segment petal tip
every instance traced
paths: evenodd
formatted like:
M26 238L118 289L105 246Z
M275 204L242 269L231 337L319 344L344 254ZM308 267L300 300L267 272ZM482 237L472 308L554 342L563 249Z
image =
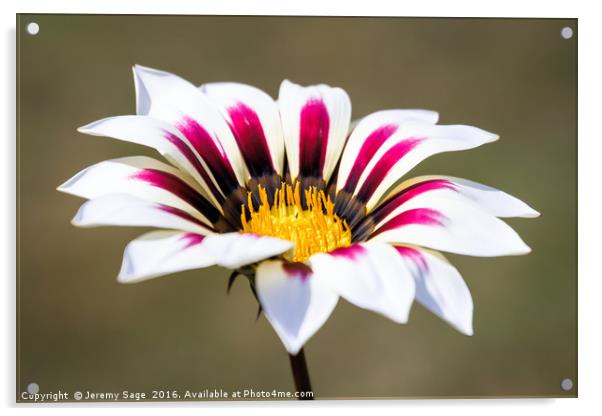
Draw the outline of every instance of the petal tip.
M69 193L70 184L72 181L72 179L69 179L60 185L56 187L56 190L60 192L67 193Z
M457 323L453 325L460 333L466 336L472 337L474 335L474 331L472 322L472 318L467 322L457 322Z
M135 81L139 81L138 80L144 84L145 80L149 78L148 77L165 75L165 72L163 71L152 68L137 64L135 64L132 68L135 79Z
M387 318L398 324L403 325L408 324L409 319L409 315L395 317L389 314L384 316L388 317Z
M137 83L138 81L138 65L136 64L132 66L132 73L134 77L134 82Z
M140 65L136 64L132 66L132 72L134 76L135 81L138 81L140 74L139 75L140 69Z
M531 208L530 208L528 212L525 215L526 218L537 218L541 216L541 213Z
M131 284L136 282L134 278L125 274L123 274L120 272L117 277L117 282L121 284Z
M429 114L431 119L431 121L434 123L432 124L437 124L439 121L440 117L439 112L432 110L423 110Z
M475 139L479 140L483 143L491 143L500 139L500 135L478 127L472 126L464 126L469 128L470 130L467 130L467 132L471 130L474 135Z
M528 245L523 242L522 246L517 248L514 252L508 254L511 255L519 256L522 255L526 255L532 252L532 250Z
M281 93L284 91L289 90L292 88L299 87L299 85L294 83L291 81L287 79L284 79L281 83L279 89Z
M70 194L74 194L73 189L72 189L87 172L89 168L85 168L63 183L56 188L58 191Z
M71 219L70 224L77 227L84 227L87 225L85 220L83 219L87 217L84 215L84 211L85 211L89 201L87 201L79 208L73 218Z
M288 353L293 356L297 355L303 347L305 345L297 340L286 340L282 339L284 345Z
M134 64L132 67L133 71L138 74L144 72L151 72L155 71L155 70L149 67L144 66L139 64Z
M161 70L145 66L139 64L135 64L133 67L133 71L135 75L142 77L146 75L154 75L156 76L167 75L169 74Z
M129 257L128 249L125 250L121 267L117 277L117 282L123 284L130 284L136 282L136 274L134 273L133 266Z
M120 283L126 283L131 280L132 274L133 276L134 266L130 255L133 242L130 242L125 248L119 273L118 272L117 281Z
M92 134L93 132L93 125L94 127L97 123L98 125L98 121L95 121L84 125L77 128L76 131L83 134Z
M488 136L487 142L494 142L499 140L500 136L497 134L489 132L487 132Z

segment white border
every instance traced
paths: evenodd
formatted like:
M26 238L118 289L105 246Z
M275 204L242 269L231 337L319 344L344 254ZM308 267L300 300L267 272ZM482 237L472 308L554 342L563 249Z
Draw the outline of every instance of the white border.
M545 8L536 7L523 0L490 1L485 3L476 1L456 0L452 1L426 0L411 2L393 2L385 0L355 1L335 1L313 0L297 1L259 0L252 1L244 0L211 1L205 0L190 1L186 0L146 0L143 7L136 2L125 2L121 0L88 1L72 0L58 0L50 3L46 0L23 0L19 2L18 11L22 13L90 13L157 14L210 14L277 15L281 14L314 15L370 16L385 15L414 16L455 16L478 17L486 16L495 17L551 17L574 18L578 9L574 2L549 0L545 4Z
M349 414L364 414L373 408L382 413L411 415L441 413L448 415L505 415L514 412L545 415L596 414L600 409L602 360L601 313L602 274L597 268L601 236L600 170L601 138L597 124L602 107L600 40L602 23L593 2L563 1L532 2L509 0L493 2L455 0L400 2L373 0L357 3L314 0L288 2L257 0L210 1L192 0L147 0L143 2L116 0L93 1L69 0L23 0L11 2L0 2L0 17L3 27L2 57L0 67L3 96L0 102L0 125L3 132L1 155L2 196L0 206L0 228L3 232L0 254L0 264L4 266L1 306L3 335L0 345L1 368L4 373L0 378L1 404L15 410L13 402L15 395L14 335L15 211L15 57L15 13L114 13L137 14L233 14L368 15L435 16L543 17L579 18L579 27L576 31L579 41L579 350L579 399L535 400L450 400L387 402L362 401L303 403L198 403L179 405L176 409L170 404L110 407L103 404L87 408L71 406L49 406L45 410L52 413L83 412L103 414L107 412L157 414L174 411L226 413L241 409L244 413L279 414L285 413L330 412L339 407ZM19 405L27 412L34 409Z

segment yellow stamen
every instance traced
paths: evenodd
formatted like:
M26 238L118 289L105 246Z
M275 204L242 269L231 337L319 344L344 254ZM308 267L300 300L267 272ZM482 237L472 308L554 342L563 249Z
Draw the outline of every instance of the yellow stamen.
M247 207L251 218L247 218L246 206L242 206L241 220L243 232L275 237L291 241L295 244L294 252L285 255L289 261L303 261L309 258L314 253L331 251L337 248L351 245L351 232L346 222L334 213L334 205L330 198L322 191L313 186L303 191L307 207L303 208L299 183L295 184L294 189L290 184L282 183L281 187L275 191L272 207L270 206L266 190L262 186L258 186L260 204L256 209L253 205L252 192L248 192Z

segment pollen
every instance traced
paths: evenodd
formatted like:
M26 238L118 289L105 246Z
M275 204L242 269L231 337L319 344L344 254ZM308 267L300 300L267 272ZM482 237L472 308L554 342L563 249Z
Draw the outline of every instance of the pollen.
M303 190L304 202L301 196L300 186L297 182L294 187L283 182L280 188L275 190L273 202L270 206L267 191L259 185L259 205L254 208L251 191L248 193L247 210L243 204L241 212L242 231L289 240L295 244L293 251L283 255L290 261L303 262L315 253L332 251L334 249L351 245L352 234L346 222L334 213L334 204L328 196L323 191L313 187Z

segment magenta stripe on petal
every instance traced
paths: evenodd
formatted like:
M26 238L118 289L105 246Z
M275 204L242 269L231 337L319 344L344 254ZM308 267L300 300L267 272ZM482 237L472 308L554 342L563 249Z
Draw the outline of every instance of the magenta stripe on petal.
M397 143L387 150L384 154L373 167L360 189L357 196L362 202L367 202L371 197L387 174L395 164L425 139L419 138L409 137Z
M360 245L357 244L349 246L336 249L328 253L330 255L334 257L342 257L351 260L357 260L360 256L366 252L366 249Z
M258 116L255 111L241 102L227 109L231 121L229 125L252 177L258 177L267 174L274 173L274 168L269 148L262 125Z
M178 149L186 158L204 180L208 187L210 192L212 193L219 203L223 203L224 198L218 190L208 174L194 153L184 141L170 132L164 131L164 137Z
M233 190L238 187L238 182L230 162L221 144L213 139L209 132L202 127L198 122L188 117L184 117L182 121L176 125L176 126L189 141L208 166L220 188L227 195Z
M423 254L417 249L411 247L403 246L394 246L397 252L403 257L408 258L414 262L420 269L424 271L428 271L428 264Z
M175 195L181 199L187 202L205 216L210 222L215 222L219 219L220 215L219 211L203 196L175 175L164 171L153 169L143 169L130 176L131 179L140 180L145 182L151 185L165 190Z
M406 202L415 197L425 192L442 189L457 190L454 184L448 180L440 179L433 179L417 183L414 184L402 190L394 197L390 199L380 206L369 215L373 220L375 224L377 224L392 212Z
M180 239L186 241L186 246L185 244L184 248L188 248L199 244L204 240L205 236L203 235L192 233L186 233L180 237Z
M300 262L284 262L282 265L283 269L287 274L291 278L299 278L303 281L307 280L312 274L311 268L305 264Z
M367 165L384 142L392 136L398 130L398 125L394 124L388 124L380 127L373 131L365 140L361 147L344 186L344 190L350 193L353 193L362 174Z
M189 213L178 208L173 207L161 204L158 204L158 209L165 212L172 214L183 219L198 225L206 228L208 226L203 223Z
M443 221L446 217L440 212L436 210L428 208L417 208L405 211L395 216L386 222L371 235L371 238L383 232L409 225L444 226Z
M300 174L306 177L310 176L321 177L325 162L330 124L330 117L326 105L321 99L313 98L306 103L302 108L300 117L299 150L299 154Z

